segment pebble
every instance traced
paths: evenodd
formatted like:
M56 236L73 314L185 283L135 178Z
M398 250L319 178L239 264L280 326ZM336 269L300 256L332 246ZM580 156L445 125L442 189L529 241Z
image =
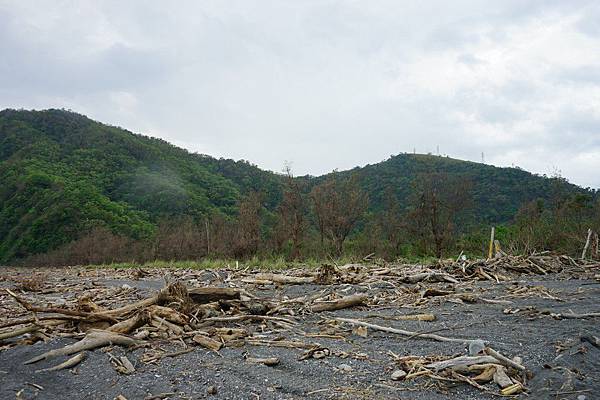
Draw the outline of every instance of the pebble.
M404 378L407 374L405 371L398 369L400 370L396 370L392 373L391 378L393 380L400 380Z
M207 388L207 392L208 394L213 395L217 394L217 388L214 386L212 385Z
M485 342L479 339L474 341L470 342L469 347L469 355L474 356L478 355L480 352L484 350L485 346Z
M337 368L345 372L349 372L353 371L353 369L350 365L346 364L340 364Z

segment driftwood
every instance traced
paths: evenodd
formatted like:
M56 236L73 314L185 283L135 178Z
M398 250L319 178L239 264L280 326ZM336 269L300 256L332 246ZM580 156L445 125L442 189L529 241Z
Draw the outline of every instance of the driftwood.
M596 263L548 254L537 254L530 256L503 256L489 260L440 260L434 265L399 265L323 267L316 271L304 269L278 273L255 273L244 270L228 270L226 279L233 287L187 287L180 283L170 284L141 301L138 292L111 287L93 289L91 297L80 299L76 305L47 307L55 296L42 296L34 301L32 293L12 296L34 314L2 321L0 327L17 326L13 332L0 331L0 340L40 330L25 341L2 343L8 347L44 339L48 336L76 335L81 341L33 358L29 363L60 355L69 355L72 359L53 368L57 368L83 356L81 350L116 344L146 346L145 339L154 341L152 349L143 354L141 362L152 362L203 348L217 352L225 346L264 346L302 349L305 358L319 359L334 354L363 360L371 356L354 349L350 352L332 352L316 343L304 342L293 338L304 336L307 341L317 337L341 340L354 340L347 328L352 327L352 333L365 337L373 331L387 332L388 336L400 334L399 341L419 338L468 345L469 353L464 356L395 356L397 364L396 380L428 376L441 381L462 382L481 388L483 383L496 382L502 389L502 393L515 393L524 389L526 378L524 363L517 357L510 359L490 348L480 339L440 336L438 331L449 329L445 323L437 329L412 331L368 323L362 321L403 320L432 321L437 318L425 308L428 303L439 303L434 296L445 296L445 301L508 304L513 303L502 298L487 299L470 284L480 279L511 280L518 274L561 273L595 273ZM329 317L327 321L310 317L310 312L334 311L367 304L390 311L383 315L368 315L358 319ZM307 294L302 288L264 292L258 297L246 291L240 282L267 284L336 284ZM93 276L87 271L77 272L73 281L37 294L43 295L85 289ZM119 372L133 373L129 360L108 355ZM179 270L171 274L176 278L198 283L198 272ZM276 366L279 359L244 356L245 362ZM573 313L560 314L548 312L555 318L597 318L600 313L577 314ZM0 299L15 316L20 314L19 305L10 299ZM168 354L162 345L168 342L182 344L181 351ZM109 325L106 331L90 330L100 324ZM586 338L590 345L600 346L598 338ZM402 313L403 307L412 307L416 314ZM60 330L44 329L52 324L63 325ZM117 276L128 278L129 271L116 271ZM338 289L339 298L324 297ZM368 294L347 294L368 289ZM219 274L213 282L222 282L223 275ZM520 292L513 293L508 289L511 296L521 296ZM393 322L395 326L402 327L402 322Z
M496 369L496 364L474 364L476 365L471 365L466 368L470 371L476 371L481 370L482 372L478 375L472 378L476 382L486 383L491 381L493 379Z
M171 308L157 305L150 305L147 309L151 315L159 317L168 321L175 324L183 325L187 324L189 320L188 316L185 315Z
M314 283L316 278L314 276L308 277L302 277L286 275L281 274L265 273L259 273L254 275L252 279L260 281L269 281L273 283L286 284L301 284ZM255 283L253 282L249 282L245 280L246 278L242 279L242 281L250 283Z
M568 313L556 314L556 316L560 319L585 319L589 318L600 317L600 312L584 313L575 313L572 312Z
M500 391L501 395L508 396L508 395L512 395L519 392L523 390L523 385L520 383L515 383L515 384L505 388Z
M434 272L425 272L421 273L417 273L417 274L401 276L398 280L405 283L412 283L412 284L424 281L437 282L443 282L456 283L454 284L460 283L456 279L447 274Z
M70 316L83 317L86 321L90 322L106 320L106 321L117 322L112 316L108 315L103 315L75 310L58 307L47 307L35 306L31 304L24 299L17 295L9 289L4 290L12 297L22 306L27 310L36 313L55 313Z
M494 357L490 356L462 356L451 359L432 363L426 365L427 368L431 368L437 371L442 370L448 368L453 368L468 367L474 364L485 364L496 363L497 361Z
M31 325L23 327L19 329L14 330L0 333L0 341L6 339L23 335L24 334L34 332L42 328L40 325L39 325L33 324L35 325Z
M188 294L191 299L196 303L201 304L209 303L214 301L225 300L236 300L240 299L240 290L232 288L208 287L201 287L199 288L194 288L188 289Z
M192 339L193 341L203 347L211 350L216 352L217 351L221 349L223 345L222 343L211 338L203 335L201 334L196 334Z
M145 299L131 304L126 305L122 307L110 310L102 311L94 313L97 316L113 316L113 317L126 315L130 313L147 307L158 303L160 298L161 292L160 292L150 297Z
M501 365L496 366L495 371L493 377L494 382L500 386L503 389L510 386L514 384L514 383L511 379L507 374L505 368Z
M495 350L487 346L484 350L485 353L493 357L497 360L502 364L516 369L523 372L527 369L522 365L512 360L501 354Z
M287 323L292 325L297 323L289 319L281 317L270 316L256 315L245 314L241 315L232 316L224 317L212 317L206 318L201 321L206 322L236 322L246 320L263 320L278 321Z
M425 313L427 314L421 314L405 315L395 316L394 319L397 320L407 320L426 321L430 322L436 320L436 316L433 314Z
M29 364L37 362L41 360L49 359L54 357L68 355L80 352L85 350L89 350L110 345L115 345L130 346L138 343L137 340L111 332L98 330L90 330L87 334L81 341L71 344L59 349L49 351L26 361L24 364Z
M86 321L87 319L81 316L59 315L53 314L55 315L48 315L32 317L21 318L13 320L8 321L0 324L0 329L19 325L37 323L41 321L46 321L43 325L57 324L64 323L69 320L76 321Z
M335 300L329 301L325 301L313 304L311 308L312 312L332 311L351 307L364 304L367 299L367 294L355 294L340 298Z
M82 352L70 358L64 362L53 367L38 370L35 372L48 372L71 368L77 365L86 358L86 352Z
M267 366L274 366L279 364L280 360L279 359L275 357L263 358L259 358L247 357L246 360L247 362L257 364L263 364Z
M146 311L142 311L129 318L111 326L106 330L115 333L125 334L130 332L150 322L151 318L150 314Z
M245 342L250 345L272 347L280 347L302 349L313 349L320 346L316 345L298 341L286 340L272 340L250 339L246 339Z
M176 283L168 285L152 296L137 302L118 308L110 310L100 311L93 313L93 316L100 318L101 317L121 317L156 304L161 304L173 301L181 303L190 299L187 293L187 288L182 284Z
M161 328L166 328L164 329L169 330L172 332L177 335L180 335L184 333L184 329L178 325L170 322L162 318L155 315L152 315L150 323L153 326L160 329Z
M374 330L397 334L404 336L412 337L416 337L434 340L444 342L453 342L458 343L469 344L476 341L478 344L480 339L469 339L451 338L438 335L430 333L421 333L403 330L389 327L381 326L364 322L359 320L346 318L335 318L335 320L363 326L370 328Z
M122 374L129 375L135 372L135 368L126 356L116 357L110 353L107 353L111 360L111 364L112 364L116 371Z

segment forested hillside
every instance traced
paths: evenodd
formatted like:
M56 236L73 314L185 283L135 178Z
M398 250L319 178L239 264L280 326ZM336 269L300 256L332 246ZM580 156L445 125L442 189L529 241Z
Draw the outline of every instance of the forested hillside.
M372 209L379 211L384 208L386 191L391 190L402 204L409 205L411 196L415 193L415 178L428 173L443 173L449 176L459 176L470 183L470 194L474 203L473 216L480 223L501 223L509 221L515 214L522 204L538 198L549 200L554 196L575 193L587 193L583 189L556 177L548 178L532 174L519 168L501 168L479 163L459 160L441 156L417 154L399 154L379 163L343 172L342 176L357 174L362 188L369 194Z
M279 200L281 189L280 179L277 175L263 171L248 163L229 160L218 160L207 156L189 153L162 140L143 136L93 121L81 115L63 110L33 111L3 110L0 116L0 260L8 260L47 251L75 239L83 232L97 226L105 226L114 232L134 238L145 238L153 236L158 218L167 216L186 215L196 218L215 212L230 216L236 215L239 196L252 190L268 193L266 205L273 208Z
M0 262L10 262L62 250L61 262L68 262L75 251L88 254L90 258L72 258L73 262L95 261L91 254L103 250L114 253L140 247L139 253L113 254L114 258L197 258L212 255L230 257L249 257L261 253L299 257L331 251L340 255L353 242L350 251L365 252L377 241L385 242L395 249L391 254L428 252L427 246L416 246L417 240L436 242L447 250L451 234L466 234L491 223L507 223L513 220L518 211L533 201L556 206L577 195L591 211L595 193L570 184L564 180L541 177L516 168L503 168L429 155L400 154L380 163L317 177L293 177L262 170L247 162L219 159L186 151L159 139L144 136L93 121L84 116L65 110L28 111L6 110L0 112ZM444 221L443 236L431 240L420 230L397 221L420 221L424 227L429 217L426 201L441 214L432 216ZM100 246L93 236L120 243L117 247ZM95 249L85 248L85 243L94 243Z

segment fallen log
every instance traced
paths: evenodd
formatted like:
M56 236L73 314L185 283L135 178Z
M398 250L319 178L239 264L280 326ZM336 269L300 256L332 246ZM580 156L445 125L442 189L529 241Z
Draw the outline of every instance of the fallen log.
M0 341L10 338L20 336L24 334L34 332L42 328L41 327L40 325L33 324L35 325L31 325L14 330L0 333Z
M412 283L412 284L424 281L437 282L446 282L458 284L460 282L452 277L446 274L434 272L425 272L421 273L417 273L417 274L401 276L398 280L405 283Z
M81 316L61 315L45 315L43 316L29 317L17 319L5 322L0 325L0 329L19 325L36 323L40 321L48 321L44 323L46 324L54 322L58 322L63 323L70 320L73 321L86 321L87 319Z
M223 317L210 317L202 319L202 323L227 322L236 322L246 320L253 320L276 321L283 322L292 325L298 324L294 321L286 318L280 317L270 316L256 315L244 314L242 315L231 316Z
M203 347L211 350L216 352L222 348L223 345L224 344L211 338L203 335L201 334L196 334L192 339L193 341Z
M192 288L188 289L188 294L195 303L202 304L210 303L210 302L222 300L236 300L240 299L241 290L233 288L209 287L200 287L198 288Z
M111 326L107 330L107 331L121 334L125 334L131 332L136 329L150 322L151 318L150 314L146 311L142 311L129 318Z
M93 313L94 316L103 317L121 317L129 314L135 311L157 304L163 304L170 301L183 302L190 299L187 294L187 289L183 284L178 283L168 285L152 296L150 297L134 303L126 305L122 307L110 310L101 311Z
M119 316L123 316L135 311L142 309L155 304L159 301L160 292L150 297L142 300L131 304L126 305L122 307L110 310L96 312L95 315L104 316L111 316L115 317Z
M312 305L311 311L314 312L332 311L351 307L364 304L367 299L367 294L355 294L353 295L346 296L336 300L319 302Z
M281 274L265 273L259 273L254 275L254 278L259 280L270 281L275 283L284 284L301 284L314 283L316 278L314 276L308 277L302 277L286 275Z
M45 360L60 356L68 355L80 352L85 350L89 350L110 345L132 346L138 343L138 341L134 339L111 332L96 330L90 330L83 339L75 343L62 348L49 351L24 362L24 364L29 364L37 362L41 360Z

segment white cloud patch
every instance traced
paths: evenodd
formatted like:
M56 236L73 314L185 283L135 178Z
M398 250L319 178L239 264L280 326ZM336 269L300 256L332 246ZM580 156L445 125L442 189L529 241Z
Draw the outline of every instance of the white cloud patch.
M66 107L135 131L159 136L190 149L217 156L247 159L265 168L280 171L285 160L292 161L296 174L319 173L376 162L401 151L434 152L438 144L443 155L479 161L483 151L487 161L501 166L518 165L534 172L550 174L557 168L570 180L584 186L600 187L600 97L600 3L594 0L554 1L531 0L427 2L309 0L305 1L194 1L170 3L159 1L0 1L0 81L0 107L48 108Z

